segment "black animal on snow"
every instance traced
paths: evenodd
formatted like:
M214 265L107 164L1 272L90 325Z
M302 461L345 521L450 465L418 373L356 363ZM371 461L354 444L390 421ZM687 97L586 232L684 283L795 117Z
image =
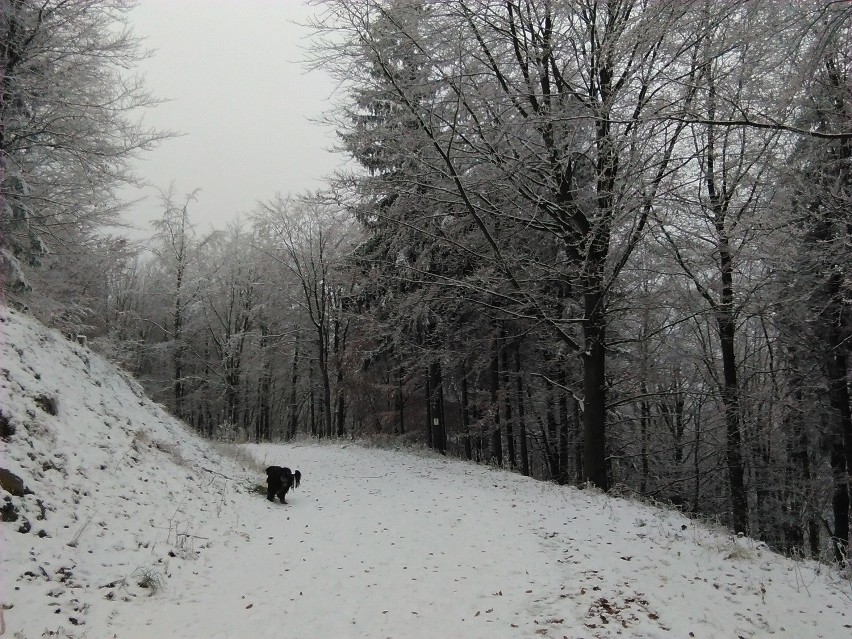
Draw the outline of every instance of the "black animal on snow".
M273 502L276 496L280 499L281 503L287 503L285 498L287 492L292 488L300 486L301 474L299 470L291 471L288 467L271 466L266 469L267 479L267 499Z

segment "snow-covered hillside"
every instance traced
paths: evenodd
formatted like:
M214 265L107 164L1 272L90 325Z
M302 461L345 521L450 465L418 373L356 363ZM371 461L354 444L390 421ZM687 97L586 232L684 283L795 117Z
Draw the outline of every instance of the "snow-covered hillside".
M62 336L17 313L0 306L0 399L4 436L0 444L0 466L22 480L23 490L15 490L4 482L2 536L2 601L7 635L27 637L56 636L107 637L109 616L142 598L156 607L140 583L169 586L168 573L209 550L200 530L216 528L238 537L240 529L240 503L246 499L244 486L254 482L244 467L217 454L146 397L137 383L86 348L66 341ZM118 636L138 636L124 630Z
M517 475L438 457L341 444L253 445L241 448L261 463L245 466L195 437L143 395L138 385L94 354L14 312L0 308L0 407L3 522L0 526L0 593L6 637L180 638L285 637L290 639L359 637L577 638L644 637L847 639L852 635L852 583L824 566L786 560L751 541L697 524L681 515L621 499L525 479ZM273 463L301 469L304 480L285 505L268 502L254 487L263 480L262 466Z

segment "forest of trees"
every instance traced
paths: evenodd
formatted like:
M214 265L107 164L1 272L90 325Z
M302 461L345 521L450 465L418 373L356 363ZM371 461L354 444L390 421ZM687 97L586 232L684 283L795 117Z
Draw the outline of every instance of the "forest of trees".
M130 112L153 99L119 73L139 52L131 33L106 26L127 9L119 0L2 1L2 251L6 299L105 353L143 381L150 394L205 437L255 441L305 436L360 438L417 445L562 484L586 485L664 502L762 540L788 554L845 560L848 551L852 461L852 8L845 2L779 3L760 0L717 2L470 0L319 1L310 64L334 74L341 88L327 118L356 169L330 177L322 192L271 196L244 222L200 237L191 225L196 195L163 191L155 237L137 247L104 228L121 208L113 197L131 156L166 135L134 125Z

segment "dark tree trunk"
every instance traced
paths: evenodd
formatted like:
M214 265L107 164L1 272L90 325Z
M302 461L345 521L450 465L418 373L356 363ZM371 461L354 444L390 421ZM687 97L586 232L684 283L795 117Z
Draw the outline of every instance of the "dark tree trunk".
M844 561L848 556L850 526L849 522L850 492L852 488L852 410L850 403L848 358L851 350L852 333L848 313L848 265L833 255L830 259L842 262L831 266L831 274L827 283L828 306L824 312L828 326L826 364L829 379L830 401L836 415L836 430L834 434L830 459L834 482L833 506L835 525L833 539L837 561ZM827 244L832 243L848 247L852 238L852 227L848 215L848 194L851 181L849 164L852 159L852 140L844 137L839 143L836 154L837 158L829 190L843 192L845 206L833 204L819 226L820 234ZM852 115L848 111L849 78L841 57L834 53L825 56L825 67L828 83L834 90L832 102L834 115L847 126L852 120Z
M701 424L700 410L695 413L694 422L695 435L693 465L694 480L693 493L693 503L692 512L697 514L701 505L700 501L701 485L701 471L700 462Z
M728 208L732 192L727 192L725 180L721 179L721 190L717 187L716 164L716 130L712 124L707 127L706 168L705 181L716 234L715 238L720 280L719 285L720 290L719 301L714 306L720 343L723 371L721 395L725 415L726 459L732 510L732 526L735 532L745 534L748 529L748 504L745 486L742 453L742 439L740 419L740 400L738 383L735 345L736 325L734 302L734 266L727 223ZM711 121L715 119L716 97L714 78L710 73L708 88L708 116ZM708 292L704 296L713 304ZM722 175L726 175L723 166Z
M328 337L321 329L318 338L319 368L320 380L322 385L321 404L321 423L320 428L325 436L334 437L332 405L332 398L329 365Z
M185 388L183 362L185 353L185 349L178 345L176 345L173 355L174 382L173 385L174 409L175 416L179 419L184 419L184 406Z
M582 483L584 447L584 442L581 436L581 428L582 420L579 401L576 399L572 399L573 417L572 423L575 436L574 439L574 474L575 480L578 484Z
M269 363L265 361L258 393L258 414L256 422L256 441L266 441L270 439L270 422L271 404L270 400L271 390L271 373Z
M684 416L685 402L677 374L673 370L672 375L672 381L667 390L667 394L663 400L658 403L659 414L663 419L672 439L672 474L669 478L669 482L675 487L669 497L672 502L682 506L687 501L680 488L683 475L684 449L685 418Z
M309 359L309 408L310 430L312 437L322 437L322 432L317 428L316 413L315 390L315 367L313 359Z
M227 421L236 427L239 423L240 403L238 394L240 382L240 376L236 364L232 363L229 366L229 371L226 375L226 409Z
M521 471L524 476L530 476L530 464L528 447L523 386L521 374L521 366L520 343L515 347L515 355L516 397L518 412L518 435L520 443Z
M566 367L564 362L560 362L557 378L559 385L556 389L558 399L557 404L558 411L557 415L558 431L558 463L559 467L558 484L565 485L570 484L571 478L569 456L572 431L571 425L572 421L569 412L569 399L566 391L568 380Z
M834 518L834 528L832 538L836 561L840 562L845 561L849 537L849 506L848 477L845 452L839 439L835 437L830 455L830 459L833 475L833 485L832 506Z
M445 420L444 416L443 383L440 362L436 359L431 362L429 366L428 392L429 402L430 431L431 435L430 446L441 453L446 454L447 437Z
M849 465L852 458L852 413L850 413L850 397L848 385L849 374L846 359L846 351L843 344L832 344L834 350L830 355L829 368L830 402L835 413L835 432L832 436L832 445L830 460L833 476L834 490L832 499L834 520L833 542L837 561L844 561L848 554L850 525L849 521L850 499L850 470Z
M682 474L682 467L684 459L683 450L684 445L685 423L684 408L685 410L685 400L681 388L679 380L675 380L674 394L674 434L675 444L674 459L678 473L679 473L678 480Z
M798 548L803 551L805 547L804 534L807 533L808 549L811 558L818 559L821 554L821 530L813 500L813 476L811 466L812 445L808 426L805 420L805 399L802 391L805 386L804 376L800 373L803 364L795 348L790 350L788 367L793 372L788 382L793 398L793 406L788 410L786 418L788 425L787 445L791 462L790 477L788 483L791 504L789 517L793 520L792 526L799 528L800 532L791 532L791 536L795 536ZM800 520L800 512L805 518L804 525Z
M183 333L183 291L182 287L185 265L185 228L182 228L177 247L177 267L175 283L175 298L173 312L172 338L174 343L174 349L172 358L174 373L174 414L179 419L184 419L184 409L183 405L185 393L184 370L184 360L186 349Z
M346 332L341 327L341 323L338 317L334 323L334 350L336 365L335 401L336 403L334 420L336 431L336 436L339 438L345 436L346 432L346 398L343 382L344 378L343 355L345 336Z
M491 443L491 459L499 466L503 466L503 459L502 438L499 405L499 362L498 358L499 346L495 339L492 345L492 349L490 369L490 390L493 419Z
M397 378L395 397L396 410L398 417L398 425L397 430L398 434L403 434L406 432L405 425L404 400L403 390L404 376L402 367L400 366L397 370L396 380Z
M503 376L502 374L504 392L503 395L504 399L503 404L505 408L506 451L509 468L514 469L517 467L517 459L515 447L513 421L512 398L510 378L510 371L508 346L506 345L505 334L501 328L501 355Z
M297 331L292 364L290 393L289 398L289 425L285 439L291 439L297 434L298 418L297 390L298 380L299 341L299 336Z
M548 467L550 478L559 482L562 476L560 466L558 443L560 437L556 414L558 400L557 395L558 389L552 384L548 384L546 391L545 427L542 433L544 441L544 451Z
M342 376L338 373L338 387L336 401L336 415L335 413L336 433L336 437L344 437L346 434L346 408L345 395L342 389Z
M605 343L605 316L603 296L599 291L593 290L584 294L585 310L583 329L585 350L582 355L584 399L583 414L584 453L583 468L583 479L605 491L609 489L606 454L606 404L605 371L606 354Z
M790 553L804 551L805 532L797 513L805 513L810 516L808 505L811 479L810 474L809 445L807 431L803 422L801 409L803 402L801 387L801 380L794 376L792 385L795 404L788 414L788 429L787 444L788 454L791 460L787 474L786 483L789 497L785 501L785 552Z
M431 382L431 372L429 366L425 370L425 393L426 415L426 421L425 425L426 433L426 439L427 447L434 450L433 406L432 395L433 392Z
M726 240L720 240L721 253L722 285L721 301L717 311L717 319L723 368L723 378L722 399L724 407L726 430L726 458L732 509L732 526L735 532L745 534L748 530L748 507L742 455L742 439L740 421L740 407L735 350L735 321L733 315L733 272L731 256Z
M726 457L732 508L732 526L735 532L746 533L748 529L748 506L745 486L739 413L739 397L734 347L734 322L732 317L724 313L718 319L723 365L724 385L722 391L726 429Z
M467 460L472 460L472 447L470 429L470 419L467 374L467 364L465 360L462 365L461 370L461 412L464 443L464 453Z
M648 433L651 416L650 403L648 400L648 390L646 381L643 377L640 384L640 393L642 397L640 404L640 460L641 466L640 489L640 494L645 495L648 489L649 471L648 440Z
M792 505L790 509L790 516L795 518L800 511L805 514L805 523L808 540L810 557L816 559L821 555L819 522L812 503L811 443L808 429L804 419L804 399L802 391L805 383L801 374L795 372L791 378L790 383L794 400L794 405L788 414L790 425L788 439L788 445L792 462L790 484ZM790 367L793 371L799 371L799 359L792 355ZM796 534L800 550L804 550L804 534ZM801 529L801 523L796 520L795 525ZM796 486L797 477L800 485Z

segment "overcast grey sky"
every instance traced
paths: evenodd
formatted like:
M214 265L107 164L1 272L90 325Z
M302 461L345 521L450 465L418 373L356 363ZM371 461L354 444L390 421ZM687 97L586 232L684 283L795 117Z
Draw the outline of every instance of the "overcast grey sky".
M200 233L226 226L228 222L253 210L256 201L270 198L276 191L297 193L322 186L322 179L340 165L343 159L327 150L335 143L332 130L310 121L327 108L335 84L324 74L306 71L302 65L307 30L291 23L304 20L314 10L299 0L142 0L129 16L135 33L146 38L145 46L156 50L155 55L140 66L154 95L171 100L148 112L145 119L153 125L182 132L185 136L165 142L137 163L137 173L157 187L167 188L172 180L179 195L200 188L199 200L189 209ZM127 218L147 231L149 221L160 216L155 189L147 189L145 201L133 207Z

